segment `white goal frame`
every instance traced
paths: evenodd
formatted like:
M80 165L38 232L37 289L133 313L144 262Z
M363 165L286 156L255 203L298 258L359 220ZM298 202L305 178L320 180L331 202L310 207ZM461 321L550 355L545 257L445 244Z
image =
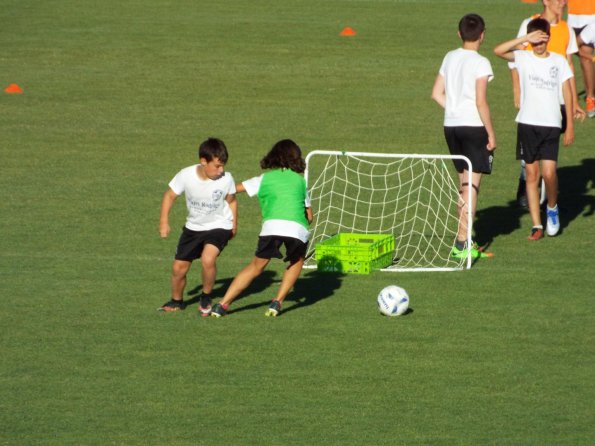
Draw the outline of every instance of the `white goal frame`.
M450 161L458 159L463 161L467 166L467 177L465 181L469 184L472 184L472 166L470 161L467 157L459 155L419 154L380 153L368 152L354 152L330 150L315 150L306 155L306 166L304 174L309 194L313 191L313 184L311 184L310 172L311 159L316 156L339 157L351 157L357 160L376 159L417 159L421 160L425 159ZM379 270L385 272L425 272L448 271L459 271L463 269L470 269L472 265L472 260L471 251L469 248L467 257L455 267L399 267L398 263ZM468 205L466 206L467 212L467 245L471 247L472 239L472 193L471 187L467 187L467 195L464 199ZM307 261L303 268L316 268L315 259L315 251L314 240L311 239L306 257ZM314 236L316 225L316 219L318 210L313 208L315 222L312 227L313 236ZM457 185L450 175L450 180L455 188L458 190L459 185ZM310 196L311 201L316 201L317 197ZM327 235L325 239L331 236ZM393 253L393 261L395 257Z

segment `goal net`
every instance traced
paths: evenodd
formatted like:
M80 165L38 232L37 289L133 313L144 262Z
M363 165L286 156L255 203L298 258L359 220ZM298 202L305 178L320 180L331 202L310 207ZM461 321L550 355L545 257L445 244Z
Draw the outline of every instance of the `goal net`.
M315 218L311 228L311 235L305 268L316 268L315 246L319 243L339 233L380 234L392 234L396 240L392 264L381 271L448 271L459 270L471 267L471 256L459 260L450 256L456 239L459 222L459 205L464 210L466 217L467 244L471 244L471 206L461 206L471 200L471 187L467 197L460 197L457 174L452 165L452 159L462 159L467 163L469 173L472 169L469 160L463 156L434 155L391 154L316 150L307 155L305 176Z

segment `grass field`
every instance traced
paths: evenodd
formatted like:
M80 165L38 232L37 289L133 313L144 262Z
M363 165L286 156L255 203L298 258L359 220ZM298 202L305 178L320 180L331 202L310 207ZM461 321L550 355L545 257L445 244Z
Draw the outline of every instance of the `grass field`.
M595 443L594 177L595 119L577 124L575 145L560 151L561 236L534 243L525 241L530 228L529 214L513 206L519 164L514 159L515 127L510 80L506 64L491 55L496 43L515 36L520 22L539 8L516 0L405 0L187 1L3 1L0 10L0 85L20 84L24 95L0 94L0 297L0 445L412 445L589 445ZM447 153L442 134L442 110L430 100L430 90L444 53L459 45L455 25L465 12L479 12L488 22L484 50L496 73L488 91L499 143L493 175L483 182L476 231L496 255L461 273L412 273L335 276L304 272L279 319L262 317L284 266L277 261L222 320L200 319L193 305L182 313L161 315L154 310L167 299L171 260L186 211L180 200L172 213L173 236L163 241L158 236L158 206L168 182L180 168L195 162L198 143L210 135L223 138L231 152L227 168L238 181L259 174L259 160L278 138L292 138L304 149ZM260 225L257 201L241 196L238 236L219 258L218 296L252 255ZM383 318L374 307L377 291L394 282L409 290L412 312L403 318ZM199 268L192 269L188 300L200 291ZM355 37L338 36L346 25L358 31ZM579 91L584 85L576 63Z

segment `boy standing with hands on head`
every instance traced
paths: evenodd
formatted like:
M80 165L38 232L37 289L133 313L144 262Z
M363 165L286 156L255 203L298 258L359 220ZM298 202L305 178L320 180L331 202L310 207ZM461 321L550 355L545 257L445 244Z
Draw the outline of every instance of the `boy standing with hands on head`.
M547 43L550 37L550 23L541 17L528 22L526 35L500 44L493 50L496 55L510 62L515 62L520 81L520 109L517 115L517 159L525 161L527 198L533 226L528 239L536 241L542 238L544 233L541 221L538 186L541 177L543 177L547 194L547 218L546 233L550 236L556 236L560 227L557 199L558 194L557 163L562 120L559 97L562 90L566 104L571 104L573 99L570 84L573 74L567 61L563 56L547 51ZM570 145L574 140L573 113L572 107L565 107L567 126L564 136L564 145ZM528 43L532 44L532 51L516 50L519 46Z
M172 268L171 283L171 299L160 307L160 311L172 312L185 309L186 305L183 298L187 274L193 261L200 258L202 266L202 290L199 307L202 316L209 316L211 309L211 295L215 282L217 270L216 265L217 258L228 242L236 234L237 224L237 203L235 195L236 191L233 176L223 170L228 159L227 148L221 139L209 138L200 145L198 153L200 163L183 168L169 183L169 187L162 197L159 232L162 238L166 238L170 233L169 214L174 202L179 195L185 193L188 216L179 240Z
M459 159L453 161L459 176L459 190L461 195L459 210L459 224L457 238L451 256L457 258L468 257L470 249L472 258L490 256L473 246L467 246L467 220L465 206L471 206L474 218L482 174L490 174L492 169L493 152L496 148L496 140L487 97L487 83L493 79L493 72L489 60L477 53L485 37L485 23L481 16L474 14L467 14L460 20L458 34L463 42L462 47L449 52L444 58L432 90L432 98L445 109L444 122L444 134L451 155L463 155L470 159L473 171L470 184L466 181L468 177L467 164ZM472 188L472 203L464 203L469 188Z

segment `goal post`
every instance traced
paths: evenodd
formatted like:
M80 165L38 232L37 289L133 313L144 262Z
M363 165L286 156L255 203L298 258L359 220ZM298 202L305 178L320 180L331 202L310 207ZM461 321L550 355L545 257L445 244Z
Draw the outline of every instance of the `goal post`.
M466 219L467 246L471 246L472 228L472 213L471 206L472 192L470 186L465 197L460 196L458 176L452 165L452 159L463 160L467 165L468 178L462 180L471 185L471 163L467 157L455 155L406 154L333 151L316 150L309 153L306 158L305 177L314 215L305 268L316 268L315 248L317 244L339 233L380 234L392 234L395 239L395 248L392 265L381 270L390 272L429 271L453 271L471 268L472 262L471 251L467 257L460 259L450 256L458 234L461 208Z

